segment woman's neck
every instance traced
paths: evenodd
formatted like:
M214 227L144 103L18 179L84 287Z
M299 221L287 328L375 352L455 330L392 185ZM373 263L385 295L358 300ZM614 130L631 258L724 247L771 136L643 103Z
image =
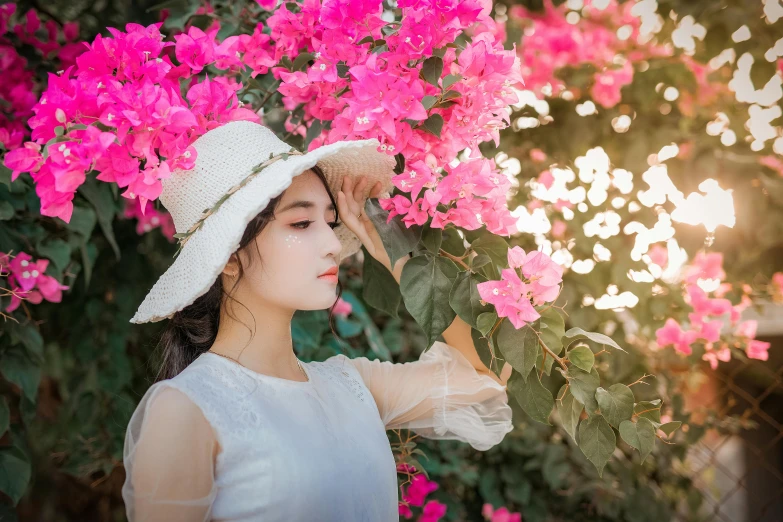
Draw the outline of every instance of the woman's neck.
M258 306L248 309L241 306L234 306L232 312L235 317L230 317L222 310L217 336L210 350L224 356L230 357L254 372L284 379L295 380L303 380L303 375L297 363L297 358L293 348L291 328L292 311L262 309Z

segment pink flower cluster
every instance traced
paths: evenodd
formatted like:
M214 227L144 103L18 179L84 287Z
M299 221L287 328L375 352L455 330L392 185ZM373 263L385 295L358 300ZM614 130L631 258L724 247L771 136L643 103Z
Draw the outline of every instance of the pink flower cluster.
M580 13L582 17L576 25L566 21L567 9L565 5L553 6L551 0L546 0L544 13L532 12L519 5L512 6L509 13L514 22L524 25L524 35L520 49L526 86L538 94L556 95L566 88L564 82L556 76L557 71L566 67L577 67L583 64L592 64L597 68L590 94L593 100L605 107L613 107L621 100L620 89L633 81L633 62L656 56L669 56L673 53L670 47L639 43L641 20L630 13L634 3L620 3L616 0L612 0L603 9L595 8L593 0L586 0ZM629 33L625 39L620 38L617 31L621 26ZM617 65L618 55L625 59Z
M428 480L424 474L417 474L412 477L410 484L407 487L407 491L403 488L402 500L399 505L399 514L407 519L413 518L413 512L409 506L422 507L422 512L416 522L436 522L442 518L446 513L447 509L446 505L435 500L425 501L428 494L440 487L436 482ZM398 471L413 472L416 470L407 464L398 464Z
M507 252L509 268L501 270L501 280L497 281L493 280L480 283L476 286L482 301L494 305L499 317L508 317L514 327L518 329L539 319L540 315L534 307L555 300L559 294L563 271L563 267L554 262L549 256L539 251L524 252L521 247L515 246Z
M692 344L703 341L706 351L702 358L709 362L713 370L717 368L719 361L728 362L731 358L730 346L744 350L749 358L767 360L770 343L755 340L757 324L755 320L739 321L742 311L750 305L751 301L746 288L740 303L734 306L729 299L724 297L731 288L731 284L721 282L726 276L722 267L723 257L721 253L709 253L699 252L684 272L685 298L693 311L688 314L688 321L684 329L674 318L668 318L663 327L656 331L656 341L660 349L671 345L679 354L688 355L692 354ZM698 284L710 281L719 283L714 291L707 292ZM732 334L724 334L724 319L726 315L733 330Z
M522 522L521 513L517 512L511 513L506 507L502 507L496 510L495 510L491 504L485 503L482 508L482 515L487 522Z
M61 32L54 20L48 20L43 26L36 12L31 10L26 13L23 20L17 22L13 20L16 10L16 5L12 3L0 4L0 74L4 78L0 85L0 147L10 150L19 148L28 134L26 120L33 114L32 110L36 102L36 88L34 72L28 67L27 59L21 56L8 38L9 33L13 33L20 42L31 46L39 51L44 59L57 59L57 67L65 67L74 63L75 57L85 49L75 41L78 37L78 25L74 23L66 23ZM44 41L40 36L42 28L46 30L47 37Z
M229 77L205 78L200 82L193 76L210 63L219 69L238 70L241 66L239 55L240 38L231 36L220 44L216 40L219 24L205 33L197 28L176 36L174 42L164 42L157 23L146 27L131 23L126 25L126 33L110 28L111 37L98 36L76 60L76 64L58 75L50 74L47 88L33 109L34 115L28 122L32 130L32 141L6 155L5 164L13 171L12 180L23 172L30 172L41 200L41 214L70 221L74 194L90 170L98 171L97 180L115 183L126 191L121 195L129 199L139 198L142 210L148 201L156 199L162 191L161 180L166 179L176 169L191 169L196 159L192 141L210 129L232 120L243 119L258 121L259 116L241 106L235 93L242 86ZM180 87L187 90L183 98Z
M305 0L299 13L291 13L283 3L267 21L272 41L268 53L293 59L303 52L311 52L315 63L301 72L280 67L273 68L286 109L304 107L304 125L288 123L289 131L304 134L313 120L328 123L328 130L311 142L311 148L345 139L379 138L382 150L406 157L406 170L393 181L398 188L409 196L398 195L380 203L393 217L400 214L407 225L420 224L433 216L433 227L451 223L472 230L484 225L493 233L507 235L517 231L504 198L509 185L492 162L478 154L478 144L492 139L497 145L500 130L510 124L506 108L518 100L513 88L522 86L519 62L514 51L506 51L497 36L503 34L489 15L492 4L485 0L406 0L398 2L402 15L398 22L388 23L382 18L383 9L381 0L331 0L319 5L319 0ZM432 84L423 77L424 61L442 55L443 67ZM447 166L467 147L473 154L464 164L453 168ZM439 131L429 132L415 123L438 120ZM456 40L463 33L472 38L458 53ZM453 208L445 212L437 210L438 204ZM446 187L439 189L446 178Z
M136 231L138 235L142 235L156 228L160 227L162 233L170 242L174 242L175 227L172 219L169 213L165 211L161 212L155 209L154 205L151 201L147 201L146 208L142 212L141 205L139 198L132 200L126 200L124 212L124 218L137 219Z
M381 0L304 0L296 13L282 3L263 26L260 22L252 35L233 36L217 43L219 24L214 23L206 32L194 27L174 37L175 42L164 42L157 23L147 27L128 23L125 33L111 28L109 38L97 37L73 67L50 77L48 88L34 108L29 123L33 140L4 158L15 179L22 172L32 173L43 214L69 221L74 193L90 170L98 171L98 180L117 183L126 199L140 198L142 210L161 193L162 183L176 168L189 169L196 158L190 142L211 128L234 119L259 119L255 113L240 106L235 93L243 86L233 79L246 66L253 76L271 71L280 84L285 109L304 108L304 124L285 123L290 132L303 133L317 118L329 129L311 143L311 147L346 139L379 138L385 151L405 156L407 167L394 183L411 197L399 196L382 202L392 217L399 214L409 226L433 217L438 227L450 223L473 230L485 224L490 232L506 235L516 232L515 221L507 209L505 198L509 183L491 160L481 157L477 146L488 139L498 143L500 130L509 124L508 106L518 101L514 88L522 85L519 60L514 51L505 51L499 39L504 33L489 15L492 5L486 0L407 0L397 3L403 15L396 23L385 22ZM315 63L304 71L293 71L278 64L283 57L294 61L301 52L311 52ZM442 69L424 79L424 60L442 55ZM196 79L208 64L226 73L215 78ZM449 166L463 149L472 151L469 158L458 166ZM471 38L466 44L454 42L463 34ZM444 188L438 190L440 178L446 179ZM262 2L261 7L272 8L272 2ZM413 128L426 119L427 126ZM449 211L436 210L440 203Z
M679 111L691 116L697 108L714 103L718 97L732 95L727 86L731 73L730 68L723 68L721 79L709 78L716 71L708 64L699 63L685 53L675 54L673 44L650 40L640 33L641 19L631 13L635 3L615 0L596 2L592 0L585 0L578 23L569 23L566 17L569 11L566 3L555 7L547 0L543 14L532 12L521 6L512 6L509 12L512 23L521 25L523 34L520 52L527 87L540 96L557 96L567 87L559 73L566 68L577 68L588 63L596 68L589 94L594 101L605 108L615 107L621 100L621 88L632 83L634 76L633 63L653 58L663 58L684 66L693 74L697 86L691 91L682 91L677 101ZM573 91L578 91L572 86L568 87Z
M50 261L44 258L34 262L29 254L22 252L13 257L6 253L0 253L0 277L6 277L9 287L10 303L4 310L10 313L17 309L23 299L37 305L44 299L51 302L60 303L62 295L62 290L68 290L68 286L61 285L53 276L44 275Z

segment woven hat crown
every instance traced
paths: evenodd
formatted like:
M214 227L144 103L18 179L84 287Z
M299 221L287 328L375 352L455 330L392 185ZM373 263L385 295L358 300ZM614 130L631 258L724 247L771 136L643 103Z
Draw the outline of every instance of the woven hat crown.
M193 146L198 154L193 168L189 170L175 169L170 177L162 181L162 192L159 199L171 215L177 233L184 233L199 219L204 211L213 207L222 196L233 186L239 183L250 174L255 166L274 155L289 151L291 146L282 141L267 127L256 124L246 125L226 125L211 130L194 141Z

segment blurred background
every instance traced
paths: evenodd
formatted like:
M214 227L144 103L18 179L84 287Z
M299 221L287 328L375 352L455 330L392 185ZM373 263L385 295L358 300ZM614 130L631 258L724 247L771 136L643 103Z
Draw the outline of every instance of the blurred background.
M557 2L529 1L492 3L492 14L506 49L517 49L525 82L497 146L490 141L481 148L514 183L508 200L521 232L509 243L546 252L566 269L560 302L574 324L610 335L630 352L628 356L598 359L602 375L634 384L634 394L663 397L661 416L684 424L642 462L630 448L619 446L601 477L560 427L534 423L512 399L515 429L501 444L483 453L457 442L414 439L427 458L419 459L437 488L427 494L449 508L441 520L503 520L487 512L485 504L519 514L524 521L698 521L771 522L783 520L783 156L783 4L777 0L573 0ZM164 323L132 325L127 321L174 254L173 224L163 208L150 203L143 215L137 201L117 197L116 187L89 178L78 190L70 223L40 215L35 186L27 173L12 181L10 169L0 165L0 253L29 253L52 279L38 297L13 304L11 286L0 276L0 457L0 521L124 521L122 450L127 421L157 371L155 345ZM163 29L172 35L191 25L205 27L216 18L236 33L250 2L68 0L3 4L0 30L0 152L11 151L30 139L26 119L48 81L108 27L166 21ZM401 305L395 318L372 308L364 295L362 255L340 268L345 291L331 333L327 311L297 313L293 339L301 360L321 360L338 353L404 362L417 359L426 344L421 330ZM720 306L719 324L701 324L699 308ZM266 122L284 135L285 113L269 111ZM388 432L395 452L414 434ZM700 332L706 342L688 343L688 332Z

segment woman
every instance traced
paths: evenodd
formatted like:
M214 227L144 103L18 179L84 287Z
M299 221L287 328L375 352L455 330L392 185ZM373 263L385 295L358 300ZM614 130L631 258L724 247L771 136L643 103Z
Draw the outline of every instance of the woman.
M173 174L166 182L160 199L173 216L181 246L177 259L150 291L131 322L170 320L162 337L163 365L158 381L145 393L130 422L126 437L124 459L127 476L123 491L129 521L284 521L387 522L399 520L396 466L385 430L410 427L426 438L466 440L479 450L496 445L512 428L505 386L511 366L498 378L482 364L471 341L469 326L457 319L443 335L447 343L437 342L415 362L400 364L336 355L322 362L300 363L293 349L290 323L295 310L329 309L337 300L337 267L341 259L356 252L362 245L399 280L406 258L392 266L373 224L362 212L365 199L389 190L394 161L372 140L334 143L305 154L293 151L262 125L239 120L211 130L193 143L198 155L193 170Z

